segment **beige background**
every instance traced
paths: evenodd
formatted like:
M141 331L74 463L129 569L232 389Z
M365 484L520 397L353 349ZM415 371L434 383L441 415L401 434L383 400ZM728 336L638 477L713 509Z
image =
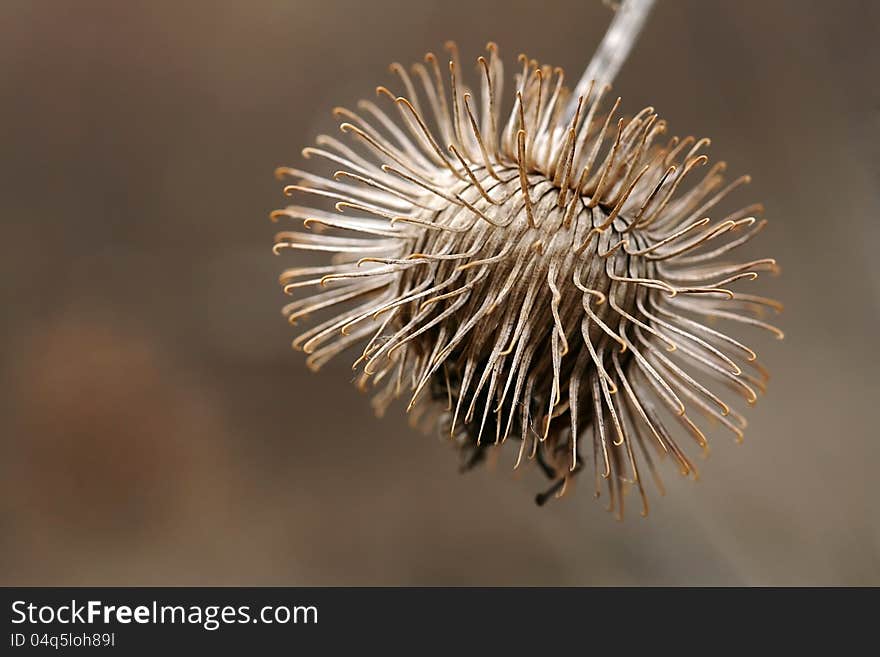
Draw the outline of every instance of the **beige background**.
M661 0L617 87L630 111L652 103L676 131L713 137L712 153L756 180L740 201L765 201L771 223L754 250L780 259L784 276L764 281L761 289L786 301L786 342L753 339L775 376L754 413L745 445L718 434L701 483L688 483L668 472L669 494L654 500L652 517L615 522L583 487L561 502L539 509L531 501L540 479L499 468L458 476L456 455L442 440L410 431L399 408L379 422L349 382L351 372L342 360L313 376L287 346L292 334L278 313L283 298L274 281L284 262L271 256L268 211L284 203L272 168L300 162L298 151L321 131L333 129L329 108L371 94L393 60L409 62L453 37L471 58L492 38L510 65L519 51L579 73L611 16L600 2L389 1L121 2L6 0L0 5L0 223L0 295L4 319L0 326L0 584L880 584L878 377L880 177L877 2L711 2Z

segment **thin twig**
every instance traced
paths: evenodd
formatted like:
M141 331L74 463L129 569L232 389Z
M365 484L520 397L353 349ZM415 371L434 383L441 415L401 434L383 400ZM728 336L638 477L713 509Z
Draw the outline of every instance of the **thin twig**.
M577 107L579 97L586 94L591 82L595 81L595 88L600 89L604 85L612 83L636 41L645 23L655 0L622 0L603 39L578 83L566 109L566 120L564 124L573 117Z

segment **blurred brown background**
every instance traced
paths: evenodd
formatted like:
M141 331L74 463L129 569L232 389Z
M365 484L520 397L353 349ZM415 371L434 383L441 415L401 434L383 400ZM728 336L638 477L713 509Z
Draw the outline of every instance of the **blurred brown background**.
M756 180L739 201L763 200L772 223L755 248L780 260L784 276L764 280L760 289L786 301L784 344L757 336L752 340L775 375L740 447L718 432L701 483L681 481L666 467L667 497L653 496L652 517L616 522L582 485L572 496L542 509L533 506L538 477L511 475L507 462L460 477L450 445L409 429L399 407L378 422L342 360L313 376L288 346L293 334L278 313L283 299L275 280L285 261L272 256L268 211L285 203L272 168L300 162L299 151L321 131L334 130L329 108L354 102L388 80L387 63L412 61L452 37L473 57L489 39L498 41L509 68L520 50L579 75L611 16L599 0L564 2L263 0L254 2L148 2L4 0L0 5L0 226L0 300L4 309L0 332L0 584L880 584L878 381L880 175L879 4L872 2L733 2L661 0L616 87L630 110L652 103L676 131L713 137L710 154Z

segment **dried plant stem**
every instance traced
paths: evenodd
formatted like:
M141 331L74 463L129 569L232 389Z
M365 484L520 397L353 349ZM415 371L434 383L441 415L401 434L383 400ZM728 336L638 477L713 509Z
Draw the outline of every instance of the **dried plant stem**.
M565 119L569 120L575 115L579 96L586 96L592 82L598 90L612 83L636 41L645 23L655 0L622 0L603 39L578 83L567 107Z

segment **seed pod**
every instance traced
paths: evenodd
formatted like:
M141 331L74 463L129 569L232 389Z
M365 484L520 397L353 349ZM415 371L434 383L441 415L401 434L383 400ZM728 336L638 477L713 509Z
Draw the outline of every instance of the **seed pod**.
M392 63L401 93L378 87L379 103L362 100L355 111L335 109L348 143L324 135L302 153L330 165L328 176L282 167L277 176L294 178L285 194L335 205L335 212L305 202L272 212L272 219L300 220L304 229L277 232L274 250L331 252L330 264L289 268L279 278L286 294L306 293L283 308L290 323L319 314L320 318L292 342L315 370L350 346L363 350L354 365L361 389L375 388L374 405L380 414L398 396L461 443L469 465L480 461L490 447L519 439L515 466L533 459L553 481L537 502L563 493L586 459L591 462L596 493L607 486L611 508L622 514L624 492L635 486L648 513L641 464L654 473L652 453L671 457L683 475L697 475L676 436L685 435L705 449L708 440L691 415L697 413L741 439L747 422L711 386L724 385L752 405L768 379L754 352L707 320L751 325L782 337L780 330L762 320L766 310L782 310L776 301L735 290L740 282L777 268L770 258L734 264L723 259L765 227L759 204L713 220L713 208L749 177L723 183L724 162L708 167L707 139L664 139L666 125L650 107L628 118L618 115L620 102L595 84L571 103L563 72L520 56L510 113L502 116L504 72L494 43L478 61L479 93L465 87L456 46L446 44L451 56L446 74L432 52L410 70Z

